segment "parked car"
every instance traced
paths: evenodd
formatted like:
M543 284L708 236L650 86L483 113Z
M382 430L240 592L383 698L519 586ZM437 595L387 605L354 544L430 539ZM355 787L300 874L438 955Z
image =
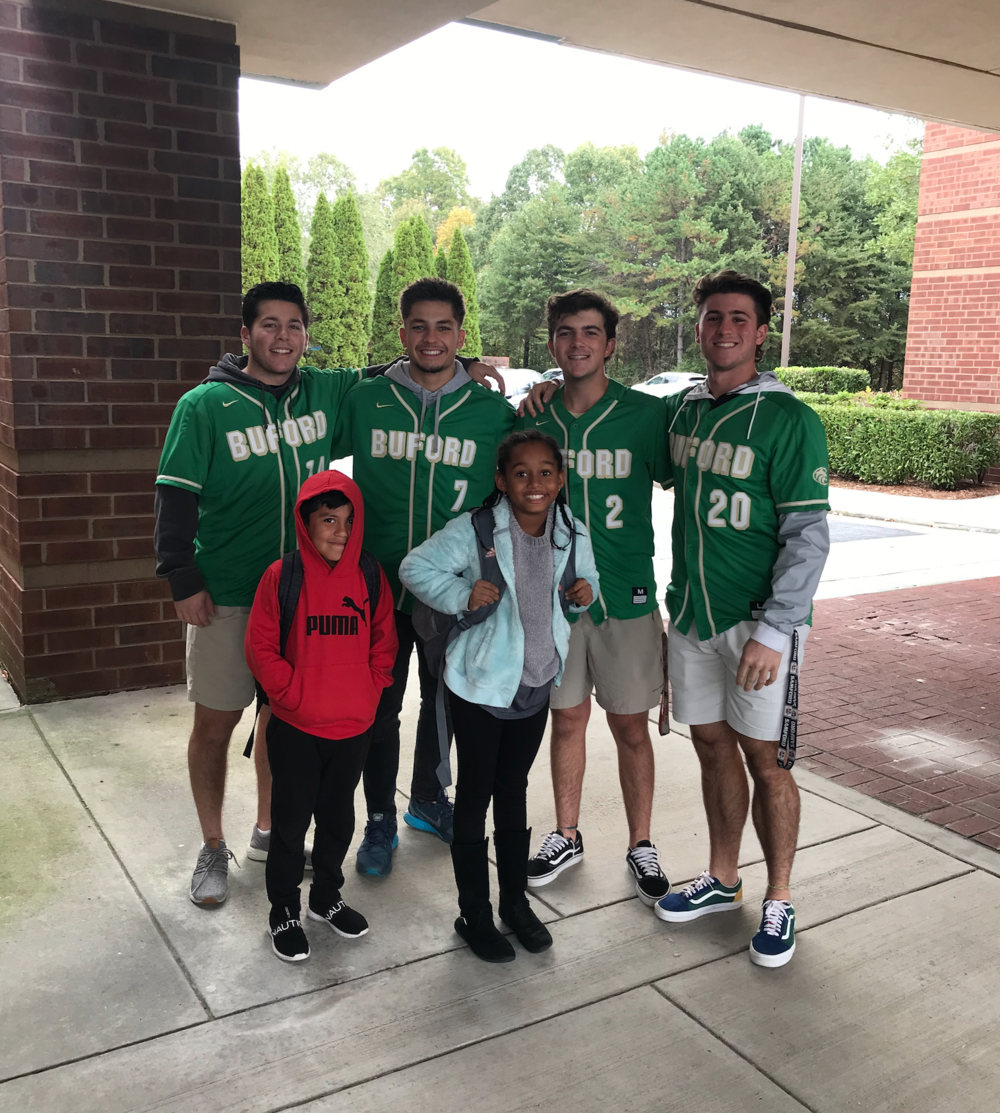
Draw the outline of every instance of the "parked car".
M563 371L557 367L545 371L542 375L542 380L547 381L554 379L561 379L563 376Z
M677 393L705 380L704 376L692 373L672 372L664 372L653 376L649 379L641 383L633 384L632 389L659 397L663 397Z
M506 368L501 371L506 386L505 395L512 405L518 406L520 402L530 391L531 387L542 380L541 374L528 368Z

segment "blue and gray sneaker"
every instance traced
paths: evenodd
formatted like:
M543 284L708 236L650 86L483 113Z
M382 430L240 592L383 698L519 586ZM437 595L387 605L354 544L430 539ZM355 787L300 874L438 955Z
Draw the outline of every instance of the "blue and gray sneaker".
M669 894L654 904L654 912L657 917L668 922L685 922L712 913L734 910L742 907L742 883L740 879L734 887L725 886L706 871L679 892Z
M363 840L357 852L356 867L358 872L369 876L382 877L387 876L392 870L393 851L398 845L397 825L395 815L387 815L383 813L372 813L367 823Z
M454 808L445 791L441 788L435 801L423 801L414 796L410 798L407 810L404 814L404 822L412 828L434 834L449 845L453 840L453 826Z
M763 900L761 928L751 941L749 951L750 961L757 965L772 968L783 966L792 958L795 948L795 912L791 902L782 900Z

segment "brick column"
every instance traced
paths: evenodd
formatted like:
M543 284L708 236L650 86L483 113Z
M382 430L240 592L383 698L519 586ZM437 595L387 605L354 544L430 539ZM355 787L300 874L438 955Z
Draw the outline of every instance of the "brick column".
M69 3L0 3L0 182L3 230L0 243L0 539L0 661L21 697L31 701L177 682L183 678L181 631L165 588L152 574L153 483L160 447L174 404L226 350L239 350L240 218L237 99L239 57L232 25L92 0Z
M1000 135L932 123L926 124L904 373L905 394L937 405L973 410L1000 411Z

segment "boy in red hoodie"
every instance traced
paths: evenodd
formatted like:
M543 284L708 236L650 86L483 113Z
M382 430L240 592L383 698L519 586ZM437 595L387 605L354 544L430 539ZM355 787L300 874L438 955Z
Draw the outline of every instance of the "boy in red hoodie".
M354 833L354 793L362 773L381 691L390 684L397 647L392 597L384 572L378 567L381 587L374 614L360 561L365 510L359 489L348 476L330 469L308 478L298 493L295 521L303 572L302 585L285 648L281 654L279 590L282 561L271 564L259 584L246 631L245 652L250 670L269 698L272 714L265 734L272 777L272 833L266 868L266 888L271 905L270 932L274 952L283 961L299 961L309 957L309 945L300 921L300 890L304 867L304 838L314 815L316 824L312 859L314 874L307 907L308 917L326 922L338 936L354 939L368 932L367 920L341 900L342 865Z

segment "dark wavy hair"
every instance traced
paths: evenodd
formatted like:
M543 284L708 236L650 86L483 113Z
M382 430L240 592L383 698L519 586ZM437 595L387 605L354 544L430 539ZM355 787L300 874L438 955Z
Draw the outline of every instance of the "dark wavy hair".
M524 444L539 443L551 450L561 473L565 473L565 466L561 450L554 438L535 429L511 432L499 445L496 472L505 475L514 449ZM575 531L568 513L564 492L565 486L557 493L556 504L564 525L571 534ZM496 484L493 491L483 500L482 506L491 508L497 505L506 495ZM562 550L568 547L555 545L554 532L551 540L552 546Z
M242 313L243 324L250 330L259 316L259 305L266 300L284 301L295 305L299 309L304 327L309 328L310 316L301 288L295 284L276 281L270 281L255 285L243 296Z

